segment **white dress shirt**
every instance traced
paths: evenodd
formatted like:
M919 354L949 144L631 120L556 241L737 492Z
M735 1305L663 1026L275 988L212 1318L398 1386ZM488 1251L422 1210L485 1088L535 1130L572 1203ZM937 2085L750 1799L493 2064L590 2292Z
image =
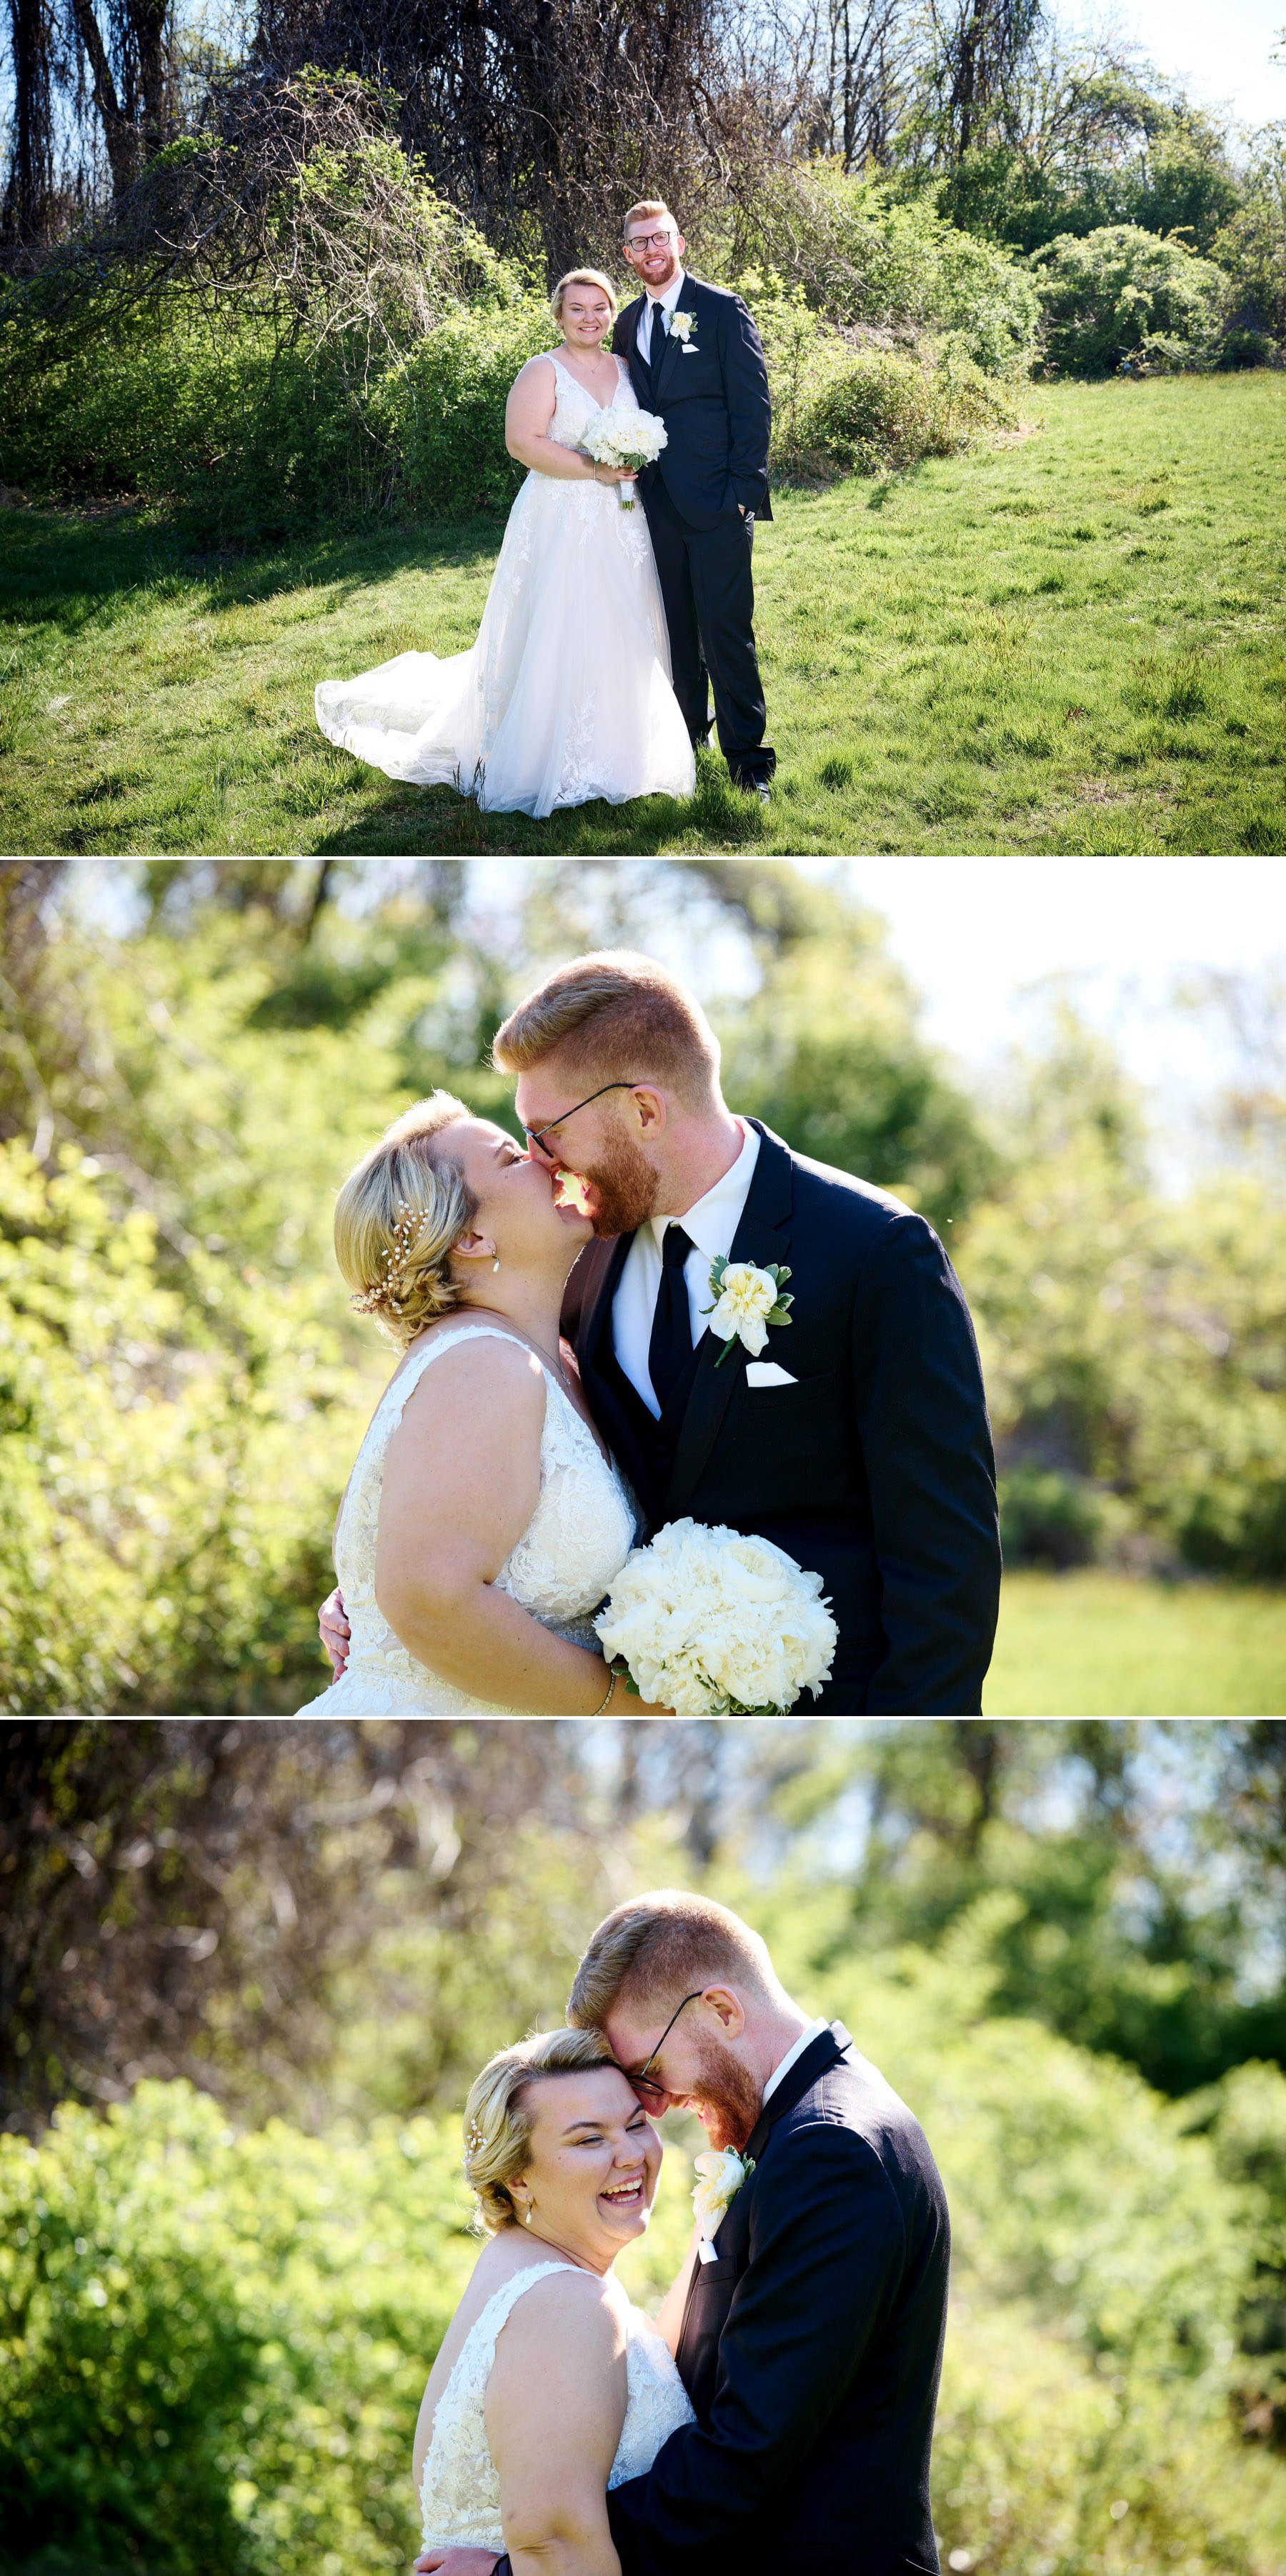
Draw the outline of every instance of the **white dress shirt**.
M637 325L636 343L639 355L645 367L649 364L650 354L653 304L660 303L668 318L675 309L685 281L686 272L681 268L662 296L654 296L649 290Z
M765 2085L762 2099L765 2103L782 2081L791 2068L818 2036L829 2030L830 2024L822 2017L809 2024L775 2069Z
M726 1174L681 1217L653 1217L636 1231L613 1298L612 1325L614 1354L628 1379L657 1419L661 1410L653 1389L648 1366L649 1346L662 1273L662 1243L669 1224L680 1224L694 1245L684 1264L694 1350L708 1330L708 1316L702 1311L714 1304L709 1282L711 1264L718 1255L729 1255L746 1202L761 1142L756 1129L739 1119L743 1137L742 1149Z

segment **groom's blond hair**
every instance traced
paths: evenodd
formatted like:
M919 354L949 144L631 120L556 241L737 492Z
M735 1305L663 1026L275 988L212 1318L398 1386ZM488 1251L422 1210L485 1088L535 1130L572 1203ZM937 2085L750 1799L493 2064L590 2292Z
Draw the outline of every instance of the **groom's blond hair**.
M771 2002L780 1998L781 1989L764 1939L733 1912L710 1899L688 1891L662 1888L623 1903L605 1918L594 1933L577 1970L567 2008L567 2022L575 2027L602 2030L614 2005L645 2016L667 2012L686 1994L723 1981Z
M702 1112L719 1103L719 1044L696 997L658 961L636 952L621 950L586 954L554 970L506 1019L492 1041L492 1061L499 1070L514 1077L556 1052L569 1080L583 1082L586 1092L613 1081L658 1083L672 1090L683 1107Z

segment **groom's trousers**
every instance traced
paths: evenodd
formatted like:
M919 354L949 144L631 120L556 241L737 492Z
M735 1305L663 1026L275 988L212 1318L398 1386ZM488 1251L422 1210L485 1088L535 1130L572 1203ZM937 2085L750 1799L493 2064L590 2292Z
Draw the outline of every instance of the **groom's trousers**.
M710 725L706 675L713 690L718 739L735 784L750 789L772 779L777 761L772 746L764 742L766 710L753 637L752 517L728 516L710 530L695 529L679 515L658 473L653 471L643 494L669 632L674 690L694 744L705 740Z

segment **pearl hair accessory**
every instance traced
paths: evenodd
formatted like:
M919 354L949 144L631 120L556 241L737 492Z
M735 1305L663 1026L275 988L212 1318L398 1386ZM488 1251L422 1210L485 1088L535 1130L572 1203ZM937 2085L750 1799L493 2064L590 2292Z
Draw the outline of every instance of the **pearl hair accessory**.
M392 1244L380 1254L384 1275L374 1288L349 1300L353 1310L359 1313L372 1313L386 1309L399 1315L410 1284L407 1274L416 1245L427 1221L426 1212L413 1210L404 1199L398 1201L398 1215Z

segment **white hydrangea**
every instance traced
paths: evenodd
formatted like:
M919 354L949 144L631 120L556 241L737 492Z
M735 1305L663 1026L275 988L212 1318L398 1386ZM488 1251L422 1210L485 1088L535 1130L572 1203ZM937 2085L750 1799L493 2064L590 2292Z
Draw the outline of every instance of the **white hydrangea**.
M782 1714L792 1707L806 1688L816 1697L830 1670L839 1634L816 1573L804 1571L788 1553L766 1540L685 1519L666 1525L648 1546L631 1552L595 1625L606 1658L624 1660L642 1696L685 1716Z

